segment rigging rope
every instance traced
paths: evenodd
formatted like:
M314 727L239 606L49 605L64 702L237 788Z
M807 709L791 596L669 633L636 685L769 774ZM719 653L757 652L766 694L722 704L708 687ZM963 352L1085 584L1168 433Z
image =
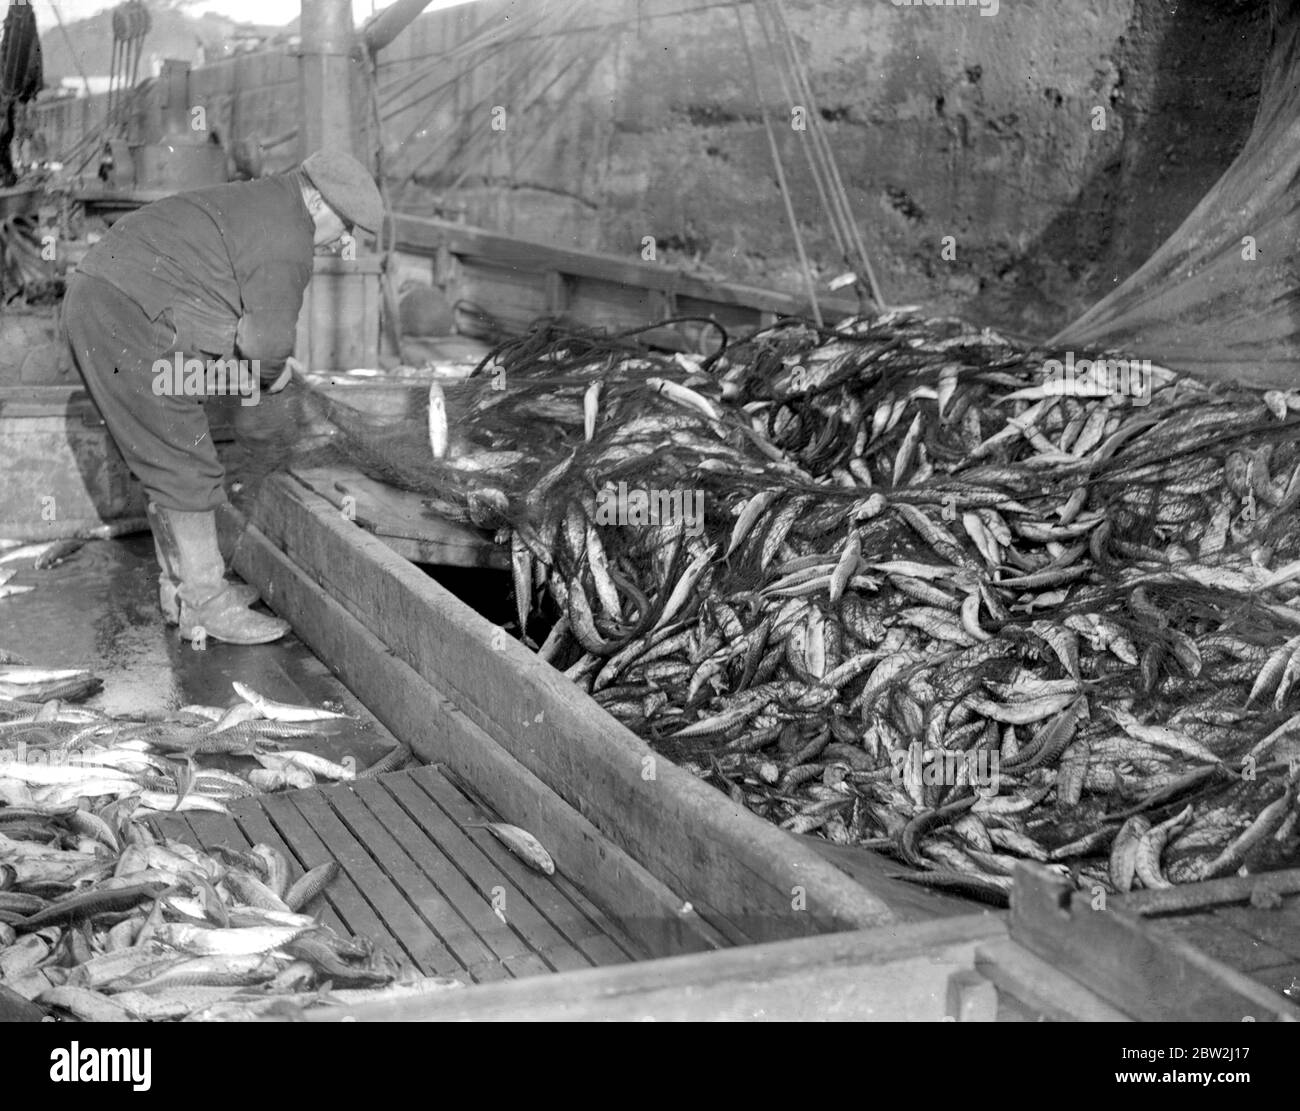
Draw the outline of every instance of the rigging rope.
M771 16L779 33L775 37L784 48L785 60L793 75L795 88L807 108L808 126L807 133L820 157L828 180L827 191L832 201L832 211L837 213L846 239L853 247L862 276L866 278L872 299L883 310L885 301L858 226L832 149L822 127L822 116L812 89L807 67L795 46L793 32L786 17L783 0L753 0L761 18L764 3L771 5Z
M807 289L811 310L816 323L820 328L824 323L817 298L816 283L807 255L795 212L779 149L769 115L764 104L756 65L745 28L741 7L738 3L735 8L739 34L747 60L756 99L762 118L773 160L777 180Z

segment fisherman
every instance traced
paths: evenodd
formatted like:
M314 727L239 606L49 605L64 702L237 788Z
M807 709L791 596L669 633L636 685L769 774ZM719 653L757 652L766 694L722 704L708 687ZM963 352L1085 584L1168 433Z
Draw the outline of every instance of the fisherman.
M69 279L63 307L63 328L74 362L126 463L144 487L160 571L159 602L165 616L187 639L200 633L231 644L264 644L288 632L287 622L252 611L257 594L251 586L228 582L218 542L216 511L226 503L223 475L200 398L160 386L157 366L196 360L211 368L217 360L254 371L253 400L282 388L289 378L299 312L313 269L313 252L334 249L354 227L376 234L384 208L373 178L357 160L341 151L323 150L285 174L185 192L154 202L119 220L89 252Z

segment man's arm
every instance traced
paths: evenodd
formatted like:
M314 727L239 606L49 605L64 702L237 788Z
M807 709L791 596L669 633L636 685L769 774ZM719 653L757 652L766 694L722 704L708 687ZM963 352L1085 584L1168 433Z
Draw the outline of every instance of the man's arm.
M260 360L263 371L279 371L295 347L297 324L303 298L304 285L301 265L287 260L272 259L262 263L244 279L241 289L244 313L239 321L236 336L236 347L239 358Z

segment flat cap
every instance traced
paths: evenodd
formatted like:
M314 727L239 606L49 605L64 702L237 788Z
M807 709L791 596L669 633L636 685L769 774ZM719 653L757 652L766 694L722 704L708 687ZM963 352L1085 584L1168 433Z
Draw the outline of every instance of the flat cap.
M345 220L371 234L378 234L383 218L383 201L372 176L358 160L343 151L335 149L323 149L312 154L302 163L302 169L322 196Z

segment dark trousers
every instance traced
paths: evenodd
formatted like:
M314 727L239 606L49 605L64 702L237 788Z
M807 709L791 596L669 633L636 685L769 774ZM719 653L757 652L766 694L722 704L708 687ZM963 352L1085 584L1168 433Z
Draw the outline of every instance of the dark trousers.
M154 393L154 362L160 359L173 360L177 350L177 334L167 311L152 321L135 301L107 281L74 272L69 280L63 306L62 325L74 363L131 472L140 480L150 500L166 509L193 512L214 510L226 501L223 485L224 470L217 457L202 399Z

